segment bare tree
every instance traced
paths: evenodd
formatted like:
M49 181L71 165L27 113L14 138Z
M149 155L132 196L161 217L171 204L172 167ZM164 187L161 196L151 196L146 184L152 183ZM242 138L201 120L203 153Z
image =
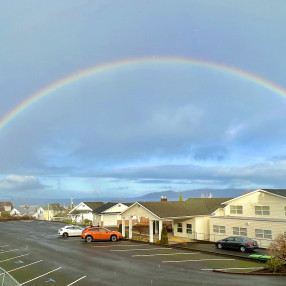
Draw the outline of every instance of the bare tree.
M279 234L271 243L268 250L269 255L270 255L283 261L286 263L286 233L282 234Z

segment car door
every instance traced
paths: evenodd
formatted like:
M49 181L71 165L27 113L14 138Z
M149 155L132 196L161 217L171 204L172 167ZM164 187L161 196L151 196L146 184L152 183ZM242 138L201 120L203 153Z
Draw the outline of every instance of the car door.
M74 234L76 236L80 236L82 232L82 228L78 227L79 226L74 226L74 230L73 228Z
M99 232L100 239L104 240L108 240L110 239L110 235L109 231L103 228L101 228L100 227Z
M234 249L233 248L235 247L234 238L235 237L228 237L230 238L226 238L225 241L225 247L230 248Z
M243 239L242 238L236 237L234 240L234 244L233 248L240 249L240 247L243 243Z

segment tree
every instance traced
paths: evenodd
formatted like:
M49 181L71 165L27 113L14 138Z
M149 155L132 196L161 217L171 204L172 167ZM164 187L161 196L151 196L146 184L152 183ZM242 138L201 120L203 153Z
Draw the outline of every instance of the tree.
M161 237L160 244L162 244L167 245L168 243L168 236L167 229L165 226L162 228Z
M285 233L283 234L278 234L278 235L271 243L268 249L268 251L269 255L273 257L282 260L285 264L286 262L286 235Z
M134 230L139 232L140 240L141 238L141 236L144 231L144 230L146 227L146 225L142 224L138 223L140 224L137 224L133 226Z
M179 200L178 201L182 202L183 200L182 192L179 197Z

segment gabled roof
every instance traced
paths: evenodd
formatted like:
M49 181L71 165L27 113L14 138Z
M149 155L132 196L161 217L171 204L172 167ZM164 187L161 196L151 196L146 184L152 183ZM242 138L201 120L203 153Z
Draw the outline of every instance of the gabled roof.
M59 211L64 211L65 209L61 204L57 203L51 203L53 204L49 204L44 207L44 210L48 210Z
M242 195L231 199L224 202L223 204L228 204L230 202L238 199L244 197L251 195L257 192L262 192L267 193L284 198L286 199L286 189L258 189L251 192L246 193Z
M22 215L26 214L27 215L36 213L38 208L40 208L40 206L30 206L26 207L22 206L18 206L20 207L16 207L16 210L20 212L21 216Z
M148 202L139 202L142 206L160 218L168 218L185 217L203 215L209 215L219 208L223 202L230 198L191 198L182 202L178 201Z
M9 206L14 207L14 204L10 201L8 202L0 202L0 212L6 211L5 210L5 206Z
M105 204L102 202L83 202L84 204L88 206L88 207L94 211L94 210L103 205Z
M105 204L100 206L93 211L93 213L98 214L100 214L105 211L118 204L119 203L115 203L109 202Z

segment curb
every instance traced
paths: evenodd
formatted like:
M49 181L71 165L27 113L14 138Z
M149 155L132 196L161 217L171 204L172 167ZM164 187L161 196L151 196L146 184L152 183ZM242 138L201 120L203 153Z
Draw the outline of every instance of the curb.
M266 273L260 272L262 273L254 272L256 271L246 273L240 272L229 272L218 270L214 270L216 269L212 270L212 272L222 273L224 274L241 275L254 275L275 276L286 276L286 273Z

